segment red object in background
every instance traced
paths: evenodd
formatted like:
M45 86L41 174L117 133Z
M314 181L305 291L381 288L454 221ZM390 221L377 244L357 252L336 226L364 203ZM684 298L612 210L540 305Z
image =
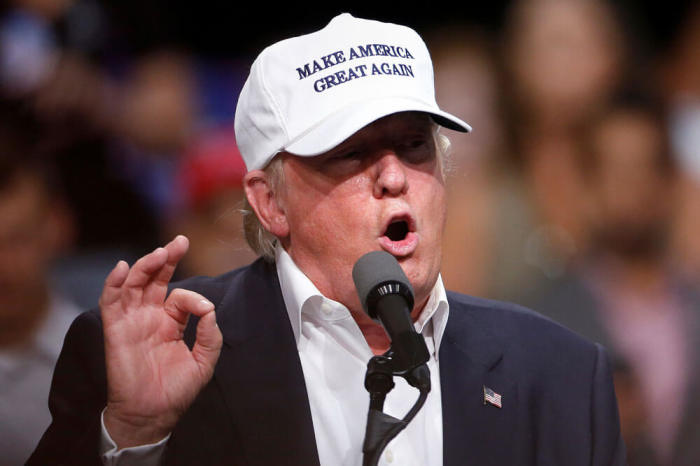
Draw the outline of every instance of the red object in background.
M221 191L232 188L242 189L243 178L246 172L246 168L236 144L233 128L226 128L205 132L197 138L193 144L186 150L177 174L178 183L182 190L183 199L188 207L200 206L208 201Z

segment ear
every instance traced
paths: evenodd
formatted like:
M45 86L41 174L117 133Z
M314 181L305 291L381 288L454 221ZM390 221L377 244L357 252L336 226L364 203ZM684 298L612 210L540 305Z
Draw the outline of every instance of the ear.
M280 194L274 191L269 175L261 170L253 170L245 175L243 184L248 201L260 222L265 229L281 240L285 239L289 234L289 226Z

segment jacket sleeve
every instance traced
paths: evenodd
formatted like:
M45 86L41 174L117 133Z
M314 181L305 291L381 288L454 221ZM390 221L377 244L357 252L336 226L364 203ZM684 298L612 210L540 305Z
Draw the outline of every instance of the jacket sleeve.
M66 336L62 350L56 365L49 396L49 407L53 420L26 465L102 465L99 454L100 436L100 414L106 403L106 376L102 325L97 311L91 311L82 314L73 322Z
M592 381L593 385L591 405L592 427L592 458L591 465L596 466L622 466L626 464L626 457L625 446L621 435L619 417L610 364L607 352L601 345L596 343L598 353Z

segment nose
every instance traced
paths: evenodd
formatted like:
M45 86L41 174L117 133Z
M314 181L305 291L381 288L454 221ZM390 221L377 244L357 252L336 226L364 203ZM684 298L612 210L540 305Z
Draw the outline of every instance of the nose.
M386 150L380 155L375 163L376 175L376 181L374 185L374 197L379 198L386 196L396 196L407 193L408 187L408 180L405 165L393 150Z

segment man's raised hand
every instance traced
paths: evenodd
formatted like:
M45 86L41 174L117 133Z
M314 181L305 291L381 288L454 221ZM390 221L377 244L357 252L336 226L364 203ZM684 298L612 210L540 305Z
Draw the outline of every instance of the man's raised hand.
M178 236L163 248L159 248L141 258L130 269L124 261L120 261L107 277L100 300L100 306L104 329L108 390L108 400L103 419L108 432L119 448L157 442L168 434L205 384L211 379L222 344L222 336L216 322L213 304L197 293L182 289L174 289L166 299L168 285L177 264L187 251L189 243L185 236ZM191 352L182 338L189 314L200 317L197 327L195 344Z

